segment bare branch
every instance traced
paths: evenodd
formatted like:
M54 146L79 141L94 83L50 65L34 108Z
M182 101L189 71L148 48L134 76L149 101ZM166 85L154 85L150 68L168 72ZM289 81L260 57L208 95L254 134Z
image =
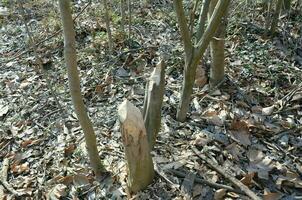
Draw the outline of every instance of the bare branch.
M174 6L177 16L177 18L179 25L180 32L183 40L185 53L186 55L186 59L188 60L192 55L193 46L191 40L189 29L187 25L188 24L187 21L184 11L182 0L173 0L174 4Z

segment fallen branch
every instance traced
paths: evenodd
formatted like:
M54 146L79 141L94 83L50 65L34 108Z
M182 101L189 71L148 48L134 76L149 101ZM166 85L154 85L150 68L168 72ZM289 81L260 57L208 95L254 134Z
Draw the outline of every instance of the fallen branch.
M256 195L256 194L240 181L231 175L230 175L224 170L222 168L215 164L194 147L191 147L192 151L200 158L206 162L210 167L219 173L224 177L230 181L233 185L237 187L248 196L252 199L255 200L261 200L261 198Z
M154 168L155 172L169 184L172 189L178 189L176 190L180 191L180 186L176 183L175 183L171 180L169 179L165 173L159 166L155 161L154 163Z
M246 194L242 191L237 189L235 189L229 186L208 181L207 180L196 177L195 180L196 183L204 184L217 189L225 189L230 192L235 192L233 193L241 194L245 195ZM186 174L182 172L177 170L170 169L169 172L175 174L176 176L181 178L185 178Z

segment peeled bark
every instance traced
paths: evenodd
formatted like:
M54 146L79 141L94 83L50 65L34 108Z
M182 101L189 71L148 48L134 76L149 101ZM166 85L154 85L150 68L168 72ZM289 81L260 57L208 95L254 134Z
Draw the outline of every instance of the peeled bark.
M156 139L157 136L160 129L161 121L161 111L163 99L165 82L165 64L163 60L161 60L157 65L150 77L149 81L146 86L146 91L143 110L144 121L148 137L149 145L150 145L150 149L153 149Z
M80 82L79 73L77 67L77 60L75 44L75 34L71 12L69 0L59 0L59 5L62 23L63 24L64 44L64 54L66 66L67 67L69 87L75 112L77 116L85 137L86 145L91 165L95 174L98 179L101 177L103 167L97 149L96 138L92 124L87 114L85 106L82 98L80 86Z
M118 113L120 124L123 142L125 150L125 155L127 162L127 168L128 180L127 180L129 191L135 193L145 188L152 183L154 176L154 168L149 146L147 135L144 123L143 117L138 108L137 108L126 99L118 108Z
M174 5L181 34L184 45L185 53L186 57L185 58L184 77L182 90L181 95L180 104L177 113L177 120L182 122L185 121L187 112L188 112L191 99L191 95L193 91L193 87L195 79L196 71L197 66L201 60L202 57L217 29L223 16L224 16L226 10L231 0L219 0L215 8L208 25L204 33L196 45L193 47L188 29L186 20L183 9L182 0L174 0Z
M224 61L225 57L224 53L225 39L226 19L226 14L225 16L221 21L220 25L210 43L210 48L212 63L211 61L210 76L210 87L214 87L220 83L224 79L225 69L225 63ZM211 16L216 5L218 0L212 0L210 4L209 15L210 16Z

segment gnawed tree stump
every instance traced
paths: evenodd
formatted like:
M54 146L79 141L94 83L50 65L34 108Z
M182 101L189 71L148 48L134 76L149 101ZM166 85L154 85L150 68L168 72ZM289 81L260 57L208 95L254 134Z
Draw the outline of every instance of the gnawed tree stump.
M142 115L138 108L137 108L131 103L127 99L118 107L118 113L120 124L123 142L125 150L125 154L127 162L128 186L130 192L137 192L147 187L152 181L154 177L154 168L151 155L146 131Z
M143 111L144 121L148 137L149 145L150 145L150 149L153 149L156 139L158 133L160 129L161 119L161 111L163 99L165 82L165 64L163 60L161 59L154 70L149 79L149 82L147 82L146 87L145 98L144 102Z

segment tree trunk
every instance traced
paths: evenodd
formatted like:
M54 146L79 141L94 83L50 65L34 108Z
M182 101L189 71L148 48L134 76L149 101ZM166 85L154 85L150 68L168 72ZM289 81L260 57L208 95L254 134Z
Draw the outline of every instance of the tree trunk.
M200 40L204 32L205 27L207 18L207 15L209 8L211 0L205 0L203 3L202 9L201 9L198 22L197 35L196 34L197 41Z
M109 53L111 54L113 50L113 45L112 36L110 24L110 20L109 11L108 4L107 0L103 0L105 13L105 17L106 27L108 39L109 49Z
M180 105L177 112L177 120L181 122L184 122L186 118L186 115L189 109L191 100L191 95L193 92L193 88L195 80L197 64L195 67L193 64L186 64L184 70L184 77L181 94Z
M220 83L224 79L225 69L225 63L224 61L225 57L224 53L225 39L226 19L226 14L223 19L221 21L220 25L215 34L214 38L211 40L210 44L211 60L212 58L210 73L210 87L214 87ZM209 12L209 17L211 16L218 1L219 0L211 0Z
M63 24L64 44L64 53L65 61L68 73L68 77L69 87L75 111L79 121L84 133L86 144L87 149L92 168L98 180L100 178L102 173L103 167L98 153L96 141L96 137L94 132L92 124L86 112L86 109L82 98L80 86L80 82L79 73L77 67L77 60L75 44L75 34L71 12L70 4L70 0L59 0L59 5L62 23Z
M127 180L129 191L135 193L147 187L153 181L154 175L154 168L151 155L146 131L143 118L138 108L137 108L126 99L118 108L118 113L123 142L125 150L125 155L127 162L127 168L128 180Z
M282 5L282 1L284 0L277 0L276 8L274 13L272 21L270 30L270 34L273 36L275 34L277 26L279 21L279 16L281 11Z
M265 24L265 34L263 35L267 36L269 31L270 22L271 16L272 4L273 4L272 0L267 0L267 4L265 5L267 5L267 9L265 11L267 12Z
M156 139L158 133L160 129L161 121L161 111L164 92L165 80L165 64L163 60L160 60L150 77L149 81L146 86L146 91L144 103L143 110L144 121L148 137L149 145L150 145L150 149L153 149Z
M128 25L128 37L130 40L131 36L131 32L132 18L132 4L131 0L128 0L128 18L129 16Z
M193 91L193 87L195 79L197 65L198 65L202 57L218 27L222 18L223 17L228 6L231 0L219 0L211 18L205 31L198 43L193 47L190 36L186 20L183 9L182 0L174 0L174 5L177 16L177 18L179 25L180 31L184 45L185 53L185 59L184 78L179 107L177 113L177 120L182 122L186 120L186 115L188 111L191 99L191 95Z
M120 5L121 19L121 28L124 34L125 32L125 0L120 0Z
M289 10L291 6L291 0L283 0L283 6L284 10Z

